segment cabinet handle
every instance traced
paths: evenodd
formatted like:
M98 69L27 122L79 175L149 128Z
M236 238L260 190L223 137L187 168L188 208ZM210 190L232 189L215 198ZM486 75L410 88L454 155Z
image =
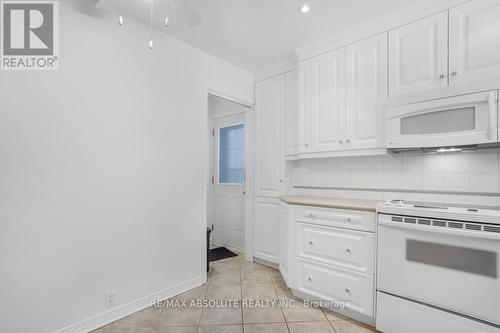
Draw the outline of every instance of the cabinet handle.
M304 143L305 147L309 147L309 144L305 143L305 145Z
M349 144L351 142L350 139L347 139L346 142L347 143Z
M309 217L313 218L316 216L312 213L309 213Z
M343 144L344 143L343 140L339 140L339 144Z
M445 75L444 74L440 74L439 76L439 80L440 78L441 80L445 78Z
M310 281L312 281L312 277L309 276L308 279Z
M351 291L351 289L349 288L345 288L345 292L348 293L352 292Z
M350 217L349 216L346 220L348 221L346 222L352 222L352 218Z
M458 72L456 71L454 71L450 74L453 76L457 76L458 74Z
M282 183L283 183L283 179L280 179L279 182Z
M346 248L346 252L351 253L352 251L352 249L350 248Z
M315 243L311 240L309 240L309 244L312 245Z

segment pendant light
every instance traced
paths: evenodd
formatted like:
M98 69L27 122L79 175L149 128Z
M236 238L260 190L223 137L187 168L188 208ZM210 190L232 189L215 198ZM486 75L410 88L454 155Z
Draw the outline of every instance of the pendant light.
M149 48L152 49L153 49L153 30L154 6L154 0L150 0L150 35Z

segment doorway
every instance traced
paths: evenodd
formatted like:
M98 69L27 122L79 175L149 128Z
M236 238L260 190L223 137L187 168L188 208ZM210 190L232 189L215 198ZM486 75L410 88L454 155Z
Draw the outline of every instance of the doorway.
M210 177L208 189L207 222L208 227L212 229L211 238L211 247L225 247L234 252L241 254L245 252L245 238L246 184L247 160L246 156L248 135L246 122L248 107L238 103L213 95L208 96L208 123L212 138L209 150L209 167Z

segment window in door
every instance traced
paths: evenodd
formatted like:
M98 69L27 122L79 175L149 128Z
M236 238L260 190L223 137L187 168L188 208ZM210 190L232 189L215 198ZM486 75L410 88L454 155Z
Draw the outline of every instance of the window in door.
M219 137L219 184L243 184L244 173L243 169L244 163L244 137L243 124L242 124L220 128Z

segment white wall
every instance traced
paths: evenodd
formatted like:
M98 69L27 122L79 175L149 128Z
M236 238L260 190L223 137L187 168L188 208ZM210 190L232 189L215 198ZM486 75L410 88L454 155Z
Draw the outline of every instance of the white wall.
M288 162L290 173L289 182L290 186L321 187L327 187L338 188L333 190L293 189L297 193L372 199L378 200L397 199L450 203L488 205L500 205L500 196L485 195L489 193L500 193L500 149L489 149L471 152L436 154L406 153L394 156L350 157L342 158L316 159ZM362 191L344 190L342 188L367 189ZM426 193L430 191L449 192L449 193ZM387 190L399 190L394 193ZM381 192L372 189L386 190ZM461 194L448 194L456 192Z
M60 1L61 25L61 69L57 72L0 72L0 332L42 333L54 331L104 312L104 293L109 290L117 291L117 307L183 282L201 277L202 245L202 172L205 131L202 127L203 85L243 100L253 101L253 79L251 74L157 32L154 51L147 49L148 35L147 28L130 20L121 28L116 25L116 16L97 12L84 6L91 1Z

